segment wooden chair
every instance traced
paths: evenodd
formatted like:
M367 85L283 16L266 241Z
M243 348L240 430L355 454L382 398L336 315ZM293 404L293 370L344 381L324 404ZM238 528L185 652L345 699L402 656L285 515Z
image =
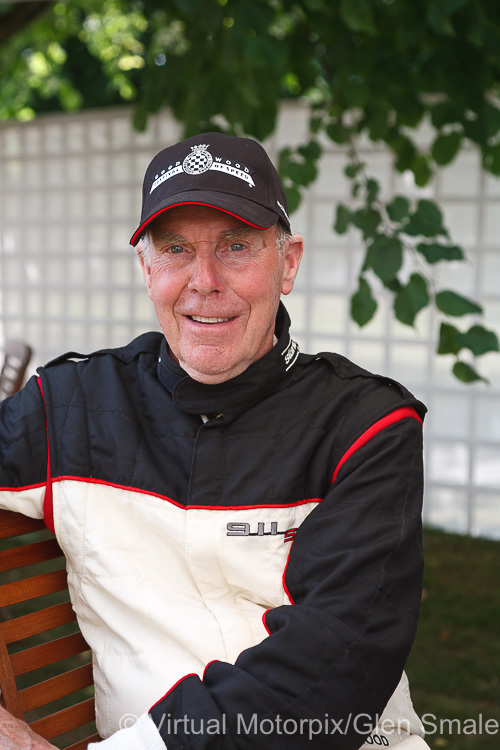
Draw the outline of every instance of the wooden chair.
M34 520L6 510L0 510L0 699L6 709L16 716L28 722L33 730L59 747L83 750L89 742L100 740L95 729L92 669L89 648L78 629L68 595L64 556L54 537L45 527L42 521Z
M4 360L2 368L0 372L0 400L16 393L22 386L27 366L31 358L32 352L31 348L27 344L9 339L4 346Z

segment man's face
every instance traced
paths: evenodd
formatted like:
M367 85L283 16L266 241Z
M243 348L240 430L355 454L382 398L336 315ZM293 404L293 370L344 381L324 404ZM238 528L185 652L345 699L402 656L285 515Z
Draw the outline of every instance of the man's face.
M272 348L275 318L281 294L287 294L292 290L302 253L302 238L297 234L287 243L281 257L275 245L276 228L257 230L223 212L204 206L181 206L165 211L152 225L150 253L141 262L150 298L153 302L163 332L169 343L171 354L191 377L205 383L219 383L236 376Z

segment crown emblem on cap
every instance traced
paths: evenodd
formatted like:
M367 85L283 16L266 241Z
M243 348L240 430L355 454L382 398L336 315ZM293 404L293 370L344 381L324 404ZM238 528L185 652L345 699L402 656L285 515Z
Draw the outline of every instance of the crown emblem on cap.
M191 153L184 160L182 166L183 170L188 174L194 175L201 174L209 170L213 162L213 157L207 150L210 144L199 144L191 147Z

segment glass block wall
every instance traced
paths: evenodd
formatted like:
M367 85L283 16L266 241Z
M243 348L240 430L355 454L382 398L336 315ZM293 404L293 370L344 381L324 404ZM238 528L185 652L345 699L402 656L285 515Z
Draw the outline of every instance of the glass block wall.
M7 337L25 340L35 349L31 370L65 350L85 353L98 348L123 344L139 333L158 327L129 238L139 219L142 176L152 155L180 137L180 128L166 112L152 118L145 134L133 132L127 107L72 115L44 116L31 123L0 123L0 346ZM491 384L461 385L450 373L450 359L434 356L437 327L432 313L422 312L415 331L393 320L388 299L382 295L375 319L361 331L349 318L349 295L355 287L363 253L356 232L339 237L332 232L336 201L349 201L349 185L342 172L346 161L342 150L327 142L318 178L292 220L294 229L304 235L306 252L295 289L285 301L292 317L294 334L304 351L336 350L369 369L399 379L430 407L425 427L426 494L425 521L451 530L500 538L500 356L487 355L480 365ZM398 192L435 197L443 208L447 226L468 254L469 263L440 264L434 276L437 288L453 288L482 302L489 325L500 332L500 181L481 173L477 151L465 148L453 165L441 172L430 187L418 192L407 175L394 174L388 153L367 143L361 153L373 175L381 181L384 198ZM287 104L282 110L278 129L267 146L272 156L284 145L303 141L307 112L299 104Z

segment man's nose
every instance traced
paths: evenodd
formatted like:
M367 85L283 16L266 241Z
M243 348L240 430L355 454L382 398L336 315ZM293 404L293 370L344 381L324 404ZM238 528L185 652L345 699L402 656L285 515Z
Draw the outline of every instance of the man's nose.
M217 258L214 253L197 253L192 265L192 272L188 287L189 291L196 291L201 294L208 295L214 292L222 292L225 286L220 262Z

